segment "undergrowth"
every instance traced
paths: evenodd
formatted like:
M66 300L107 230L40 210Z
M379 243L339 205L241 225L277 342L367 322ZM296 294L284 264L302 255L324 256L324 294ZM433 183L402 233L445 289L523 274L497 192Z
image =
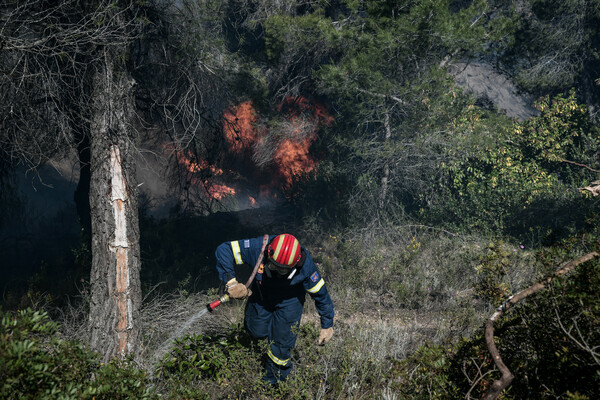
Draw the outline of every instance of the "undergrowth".
M308 300L292 358L295 368L287 380L274 388L262 380L267 342L252 340L241 326L244 302L230 302L182 331L177 331L218 293L191 294L184 292L167 297L157 296L147 301L143 310L144 352L135 360L114 361L103 366L98 357L79 342L67 340L61 332L78 331L52 321L44 311L32 310L2 313L0 352L0 398L15 399L150 399L157 398L180 399L432 399L481 398L499 375L483 339L483 320L509 296L545 276L574 257L598 247L594 238L576 238L536 252L508 243L421 234L390 242L331 237L312 253L327 280L336 308L335 337L327 346L317 346L318 316L313 304ZM505 362L516 377L503 396L505 400L550 398L588 400L600 397L600 362L597 350L600 343L600 300L596 292L600 284L600 262L594 261L579 266L573 274L556 280L551 287L515 306L496 324L495 339Z
M51 320L46 312L29 309L11 313L3 312L0 316L0 398L9 400L14 399L90 399L153 399L158 398L147 381L145 372L135 367L130 360L114 360L107 364L102 364L98 355L77 342L66 340L58 333L59 325Z

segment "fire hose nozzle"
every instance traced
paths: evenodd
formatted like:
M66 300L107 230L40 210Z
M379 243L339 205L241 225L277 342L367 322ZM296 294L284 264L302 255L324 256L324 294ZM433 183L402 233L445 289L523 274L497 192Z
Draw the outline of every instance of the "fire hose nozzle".
M208 311L212 312L216 308L221 305L229 301L230 300L230 296L228 294L224 294L220 299L208 304L207 304L206 308L207 306Z

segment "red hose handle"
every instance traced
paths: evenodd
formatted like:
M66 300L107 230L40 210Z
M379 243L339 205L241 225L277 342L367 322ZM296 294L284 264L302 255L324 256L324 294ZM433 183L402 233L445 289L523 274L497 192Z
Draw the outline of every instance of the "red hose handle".
M208 310L208 311L212 312L216 308L222 304L230 300L230 299L229 295L225 294L219 299L211 303L210 303L206 306Z

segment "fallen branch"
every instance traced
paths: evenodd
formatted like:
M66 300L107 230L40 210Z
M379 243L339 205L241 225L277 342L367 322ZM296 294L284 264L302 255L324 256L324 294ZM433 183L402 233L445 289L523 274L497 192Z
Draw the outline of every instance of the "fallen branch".
M590 185L583 188L580 189L582 190L587 190L593 194L593 196L598 196L600 193L600 180L599 180L592 182Z
M563 268L559 270L542 282L537 283L510 297L503 303L485 323L485 338L487 346L497 367L502 375L500 379L494 381L491 387L483 399L488 400L493 400L497 399L501 392L508 387L513 380L514 376L502 360L494 341L494 322L510 308L520 301L544 288L554 280L554 278L564 275L570 272L577 266L600 255L595 252L591 252L567 263Z
M583 167L593 172L599 173L600 171L600 170L595 169L590 167L587 165L564 159L560 158L558 158L558 161L566 163L568 163L582 167Z

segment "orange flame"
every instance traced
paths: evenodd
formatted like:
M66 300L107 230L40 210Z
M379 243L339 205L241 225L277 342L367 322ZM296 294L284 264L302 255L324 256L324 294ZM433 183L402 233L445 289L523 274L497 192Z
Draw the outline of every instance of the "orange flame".
M273 154L272 159L276 165L277 172L282 182L271 182L275 186L289 185L292 181L294 175L308 172L316 167L317 161L310 155L309 151L311 146L317 138L316 133L319 126L332 124L333 119L322 105L310 101L304 97L288 97L278 105L277 110L283 114L287 123L280 126L284 133L285 138L279 141ZM259 132L257 128L258 116L251 102L247 101L224 113L226 124L224 128L226 141L237 151L244 150L251 150L252 146L264 144L268 132Z
M251 196L248 196L248 198L250 202L251 207L257 207L258 205L258 204L255 198Z
M187 155L182 152L177 152L176 155L178 162L186 168L191 174L199 173L206 170L210 170L213 175L223 175L223 170L213 165L208 164L205 160L199 159L197 161L193 161L194 158L188 150Z
M246 101L231 110L227 110L224 115L225 123L224 131L225 135L225 138L231 147L238 150L242 148L249 148L257 139L256 122L257 124L257 116L251 101Z
M208 195L212 198L217 200L221 200L228 196L232 196L236 194L236 190L233 188L223 184L218 184L214 183L207 187Z
M328 125L332 123L333 119L326 111L324 107L317 103L312 103L306 98L301 96L299 97L288 97L279 105L278 110L286 113L286 118L290 125L290 130L292 134L292 138L282 141L277 150L274 158L277 163L284 178L286 184L290 184L294 175L309 172L317 166L317 161L310 155L309 151L317 136L317 131L320 125Z
M209 197L216 200L221 200L228 196L232 196L236 194L236 190L233 188L224 184L212 183L208 181L201 176L201 173L207 170L211 172L213 176L219 176L224 174L222 169L210 164L206 161L196 157L189 151L174 151L176 157L179 164L181 165L191 174L190 183L195 186L202 187Z
M309 151L310 147L316 138L316 134L311 136L299 141L285 140L280 144L274 158L279 166L280 167L280 171L284 177L287 184L290 184L294 175L309 172L317 166L317 161L310 156Z
M251 101L244 102L224 113L224 137L230 148L236 155L232 160L242 161L243 165L259 172L250 181L255 180L259 175L259 199L276 199L278 189L291 185L294 176L311 171L317 166L318 162L310 153L310 148L316 140L319 126L332 124L333 119L323 106L304 97L288 97L278 105L277 110L283 117L283 121L277 126L281 131L276 134L259 127L260 118ZM237 186L235 188L223 183L224 177L233 171L226 171L196 157L189 151L175 151L178 161L192 176L190 182L196 187L201 187L208 197L217 200L240 194ZM218 177L220 183L214 183L202 175L209 170L213 177ZM257 207L257 199L246 194L248 204L252 207ZM266 176L263 166L268 164L271 172ZM251 175L256 171L237 171L243 175Z

